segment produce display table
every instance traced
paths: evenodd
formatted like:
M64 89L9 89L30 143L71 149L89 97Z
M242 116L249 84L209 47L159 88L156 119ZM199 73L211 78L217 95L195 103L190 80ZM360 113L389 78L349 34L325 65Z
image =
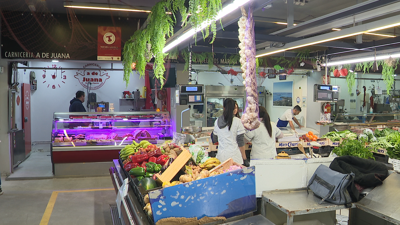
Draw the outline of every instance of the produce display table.
M383 185L377 187L372 190L368 195L358 202L354 204L355 208L350 209L350 216L349 225L356 225L383 224L387 225L392 224L400 224L400 194L399 190L400 184L400 174L392 173L389 177L384 180Z
M268 192L264 191L263 194L261 208L261 214L274 223L279 224L287 223L287 225L293 225L294 220L295 221L318 220L325 225L336 225L336 210L345 209L345 205L336 205L325 202L319 205L321 199L313 195L311 190L308 195L306 189L298 189L296 190L290 190L274 191Z

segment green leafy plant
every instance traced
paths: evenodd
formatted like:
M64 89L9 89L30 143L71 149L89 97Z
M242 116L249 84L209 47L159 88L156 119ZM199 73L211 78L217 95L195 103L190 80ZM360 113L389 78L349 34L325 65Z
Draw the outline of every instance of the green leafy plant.
M352 72L348 71L348 75L346 76L346 80L348 88L348 92L351 93L352 91L352 89L355 85L355 72Z
M124 80L128 86L130 76L132 73L131 63L136 63L136 68L140 76L144 76L146 65L154 57L154 65L153 65L155 77L160 81L162 86L164 82L164 74L165 70L164 63L167 54L163 53L167 38L173 35L173 28L176 23L176 14L180 13L182 17L182 25L191 24L195 29L199 29L202 23L208 21L212 23L202 30L204 39L209 36L209 31L213 32L211 43L215 40L216 34L216 17L218 13L222 8L221 0L189 0L189 9L185 5L185 0L161 0L152 8L147 21L147 27L141 30L136 31L130 39L125 44L123 51ZM209 61L209 66L213 65L213 53L207 53L198 57L206 57ZM171 12L172 16L165 12ZM188 13L192 15L188 18Z
M210 43L214 42L216 35L216 17L218 13L222 8L222 4L221 0L189 0L189 4L188 13L191 15L187 22L192 26L197 29L201 28L202 23L207 21L211 21L211 24L206 27L202 30L203 38L208 38L210 31L214 34ZM196 33L194 37L196 40Z
M365 146L365 142L359 140L355 140L345 139L339 146L334 148L333 152L339 156L349 155L350 156L355 156L366 159L370 159L370 158L374 159L373 154L370 149L366 148Z
M394 60L390 58L390 59L383 61L382 66L382 77L386 84L386 87L388 95L390 95L390 90L391 90L394 83L394 73L397 68L397 66L398 60Z
M214 65L214 55L212 52L208 52L198 53L192 52L192 62L195 63L204 63L207 61L209 69L211 69ZM184 70L184 71L188 71L189 67L189 53L187 49L181 51L181 54L185 61Z

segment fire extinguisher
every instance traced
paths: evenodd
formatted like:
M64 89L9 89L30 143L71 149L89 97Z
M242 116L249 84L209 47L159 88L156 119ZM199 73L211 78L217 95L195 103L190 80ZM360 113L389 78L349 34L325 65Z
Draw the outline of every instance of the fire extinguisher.
M323 112L326 114L331 113L331 106L329 102L325 103L323 105Z

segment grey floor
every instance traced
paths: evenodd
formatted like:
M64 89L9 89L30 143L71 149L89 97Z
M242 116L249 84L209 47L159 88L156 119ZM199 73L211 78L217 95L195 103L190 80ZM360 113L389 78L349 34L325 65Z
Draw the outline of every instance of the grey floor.
M33 224L48 225L68 225L72 224L99 225L107 225L112 224L109 205L115 203L116 195L110 177L67 178L59 178L35 180L6 180L2 176L2 187L4 194L0 196L0 225L29 225ZM48 223L40 223L44 215L51 196L55 191L68 191L58 193L52 212L47 213L50 217ZM98 190L100 189L109 189L107 190Z
M52 167L50 153L50 144L38 144L32 146L32 150L30 156L17 167L16 167L11 175L6 179L9 180L33 179L53 178Z

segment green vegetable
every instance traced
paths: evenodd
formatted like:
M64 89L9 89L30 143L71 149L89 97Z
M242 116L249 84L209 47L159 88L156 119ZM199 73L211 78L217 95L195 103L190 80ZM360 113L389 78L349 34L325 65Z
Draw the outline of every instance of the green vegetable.
M345 139L339 146L333 149L333 152L339 156L349 155L351 156L355 156L366 159L370 159L370 158L374 159L373 154L370 149L369 149L365 147L365 143L364 141L356 140L351 140Z
M336 131L329 132L321 137L326 138L327 138L331 140L332 141L340 141L340 139L346 139L355 140L357 139L357 135L354 133L348 130L343 130L345 131L335 132Z
M149 162L145 164L146 166L146 171L149 173L154 173L155 171L155 166L158 164L151 162Z
M361 141L366 142L368 142L368 136L365 134L360 134L358 139Z
M136 177L137 180L140 181L144 178L144 176L143 176Z
M139 186L140 187L144 189L144 190L148 190L153 189L157 187L156 181L151 178L146 177L141 180L140 179Z
M148 173L148 171L145 175L145 177L151 177L149 178L153 177L154 173Z
M196 164L199 164L204 157L205 156L204 151L199 151L197 154L196 160Z
M135 177L144 176L145 174L145 169L141 167L137 167L132 169L129 171L129 174L135 176Z
M154 173L157 173L161 171L162 167L162 165L158 164L157 163L154 167Z

